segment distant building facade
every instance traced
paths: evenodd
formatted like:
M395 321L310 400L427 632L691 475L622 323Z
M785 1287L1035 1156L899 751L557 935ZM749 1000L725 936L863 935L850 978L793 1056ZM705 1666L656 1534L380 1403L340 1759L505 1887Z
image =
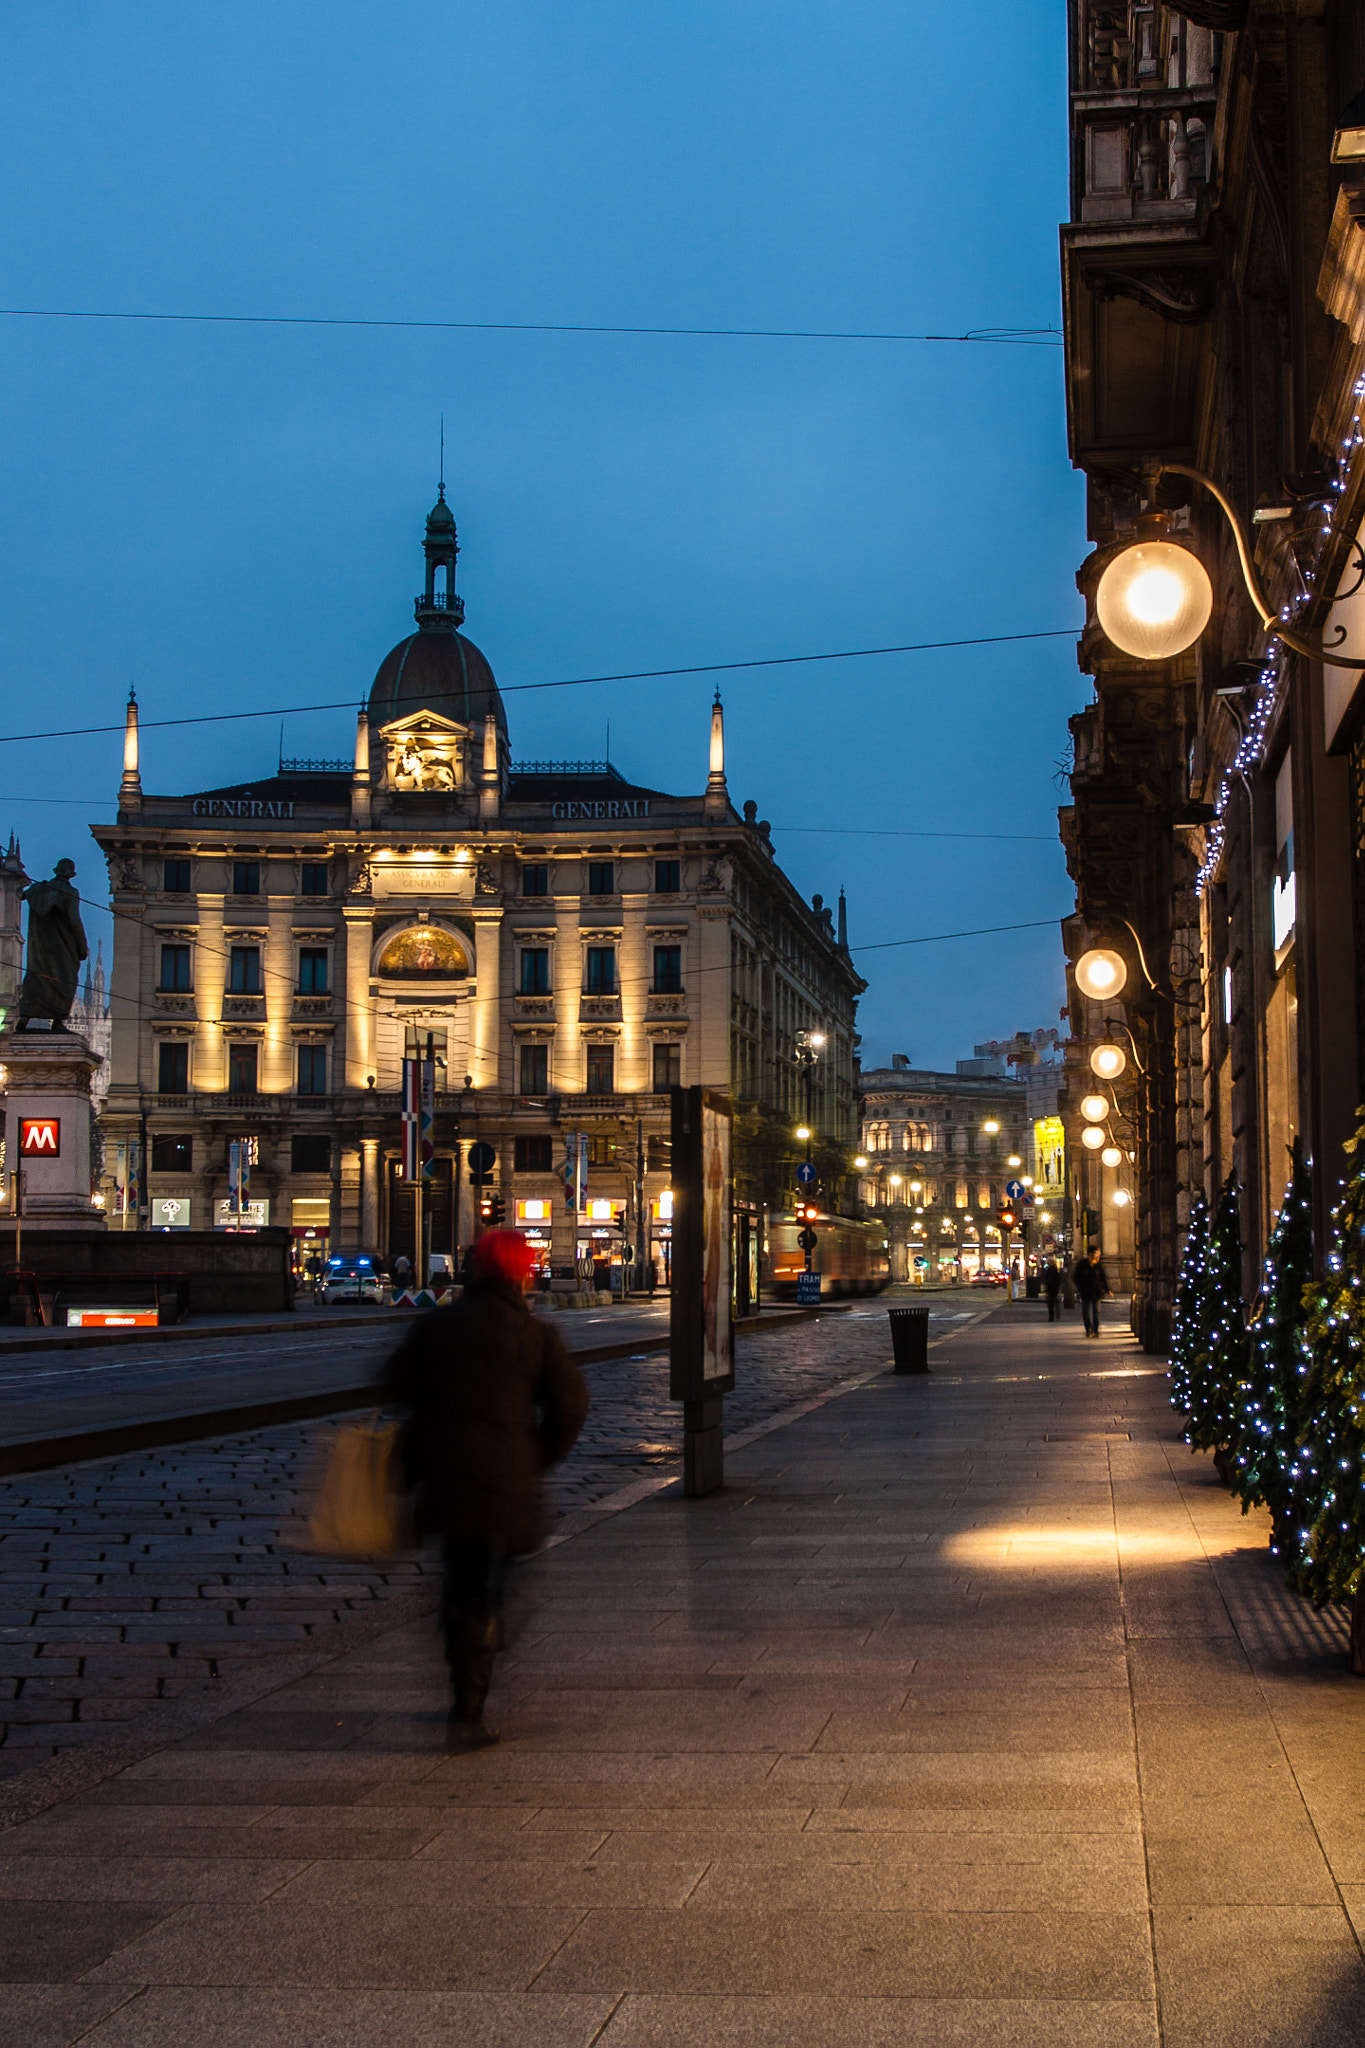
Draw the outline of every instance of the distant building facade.
M108 861L116 916L111 986L112 1052L106 1115L111 1217L125 1227L229 1224L229 1148L250 1161L247 1220L285 1224L317 1251L362 1248L390 1256L414 1251L412 1191L401 1175L401 1062L432 1049L437 1076L431 1248L449 1252L472 1241L477 1193L496 1193L554 1267L644 1239L661 1270L669 1259L669 1088L699 1082L731 1093L737 1109L736 1193L742 1219L791 1199L807 1079L795 1056L801 1031L824 1035L811 1101L827 1186L849 1175L855 1134L854 1020L861 979L822 899L806 904L782 872L754 804L732 808L725 776L723 710L714 704L705 790L681 797L629 783L606 762L512 762L502 699L483 653L460 632L455 523L442 493L426 524L426 586L416 602L416 629L384 658L359 716L352 762L294 761L254 783L170 797L143 794L135 704L130 706L117 824L92 830ZM564 1162L583 1139L588 1207L577 1213L565 1199ZM490 1144L497 1161L486 1189L470 1190L470 1143Z

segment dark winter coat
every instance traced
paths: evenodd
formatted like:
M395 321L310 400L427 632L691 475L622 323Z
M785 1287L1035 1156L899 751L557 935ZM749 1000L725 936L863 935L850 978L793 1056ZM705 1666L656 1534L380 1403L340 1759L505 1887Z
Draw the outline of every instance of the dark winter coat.
M426 1312L412 1327L388 1365L389 1396L409 1409L401 1447L407 1477L417 1492L418 1529L456 1538L500 1536L514 1555L534 1549L545 1531L541 1475L568 1453L580 1431L590 1402L586 1385L554 1328L529 1314L521 1294L499 1285L468 1287L462 1299Z
M1044 1294L1049 1301L1055 1300L1062 1286L1062 1274L1055 1264L1047 1264L1043 1269L1040 1277Z
M1093 1264L1089 1259L1082 1259L1074 1269L1073 1279L1077 1295L1083 1300L1096 1300L1109 1295L1111 1291L1101 1262Z

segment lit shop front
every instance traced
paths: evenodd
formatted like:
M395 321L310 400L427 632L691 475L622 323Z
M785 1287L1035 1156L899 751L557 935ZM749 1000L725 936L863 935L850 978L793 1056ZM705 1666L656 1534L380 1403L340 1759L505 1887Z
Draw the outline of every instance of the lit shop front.
M524 1233L535 1255L538 1267L546 1275L551 1271L551 1251L553 1200L548 1198L517 1198L515 1206L516 1228Z
M296 1279L308 1279L320 1277L325 1267L329 1253L330 1233L330 1200L323 1198L293 1198L291 1208L291 1229L293 1266Z
M580 1266L591 1260L595 1284L602 1288L611 1285L611 1267L622 1268L624 1251L626 1203L605 1198L589 1198L579 1216L577 1249ZM619 1278L616 1291L621 1291Z
M648 1254L657 1269L660 1283L665 1286L671 1285L673 1195L671 1189L665 1189L659 1197L649 1202L650 1232Z

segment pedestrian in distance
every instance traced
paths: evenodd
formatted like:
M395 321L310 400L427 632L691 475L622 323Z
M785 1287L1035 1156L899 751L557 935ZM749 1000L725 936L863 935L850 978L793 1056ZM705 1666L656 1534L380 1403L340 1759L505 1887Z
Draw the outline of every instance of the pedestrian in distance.
M1062 1274L1054 1259L1050 1259L1044 1263L1041 1274L1041 1283L1048 1307L1048 1321L1052 1322L1060 1319L1059 1297L1062 1285Z
M544 1534L543 1474L569 1452L581 1429L590 1402L586 1385L553 1326L530 1315L523 1296L536 1261L525 1235L510 1229L486 1230L471 1251L466 1290L415 1320L388 1366L388 1393L409 1411L399 1442L405 1475L415 1494L417 1531L442 1538L444 1573L439 1619L453 1688L446 1744L457 1751L481 1748L499 1740L482 1716L500 1647L507 1563L537 1548Z
M1112 1293L1100 1259L1099 1247L1093 1247L1078 1263L1072 1275L1076 1293L1080 1297L1085 1334L1089 1337L1099 1337L1099 1305L1102 1298Z
M396 1294L405 1291L412 1285L413 1269L407 1255L400 1252L393 1262L392 1271L393 1287Z

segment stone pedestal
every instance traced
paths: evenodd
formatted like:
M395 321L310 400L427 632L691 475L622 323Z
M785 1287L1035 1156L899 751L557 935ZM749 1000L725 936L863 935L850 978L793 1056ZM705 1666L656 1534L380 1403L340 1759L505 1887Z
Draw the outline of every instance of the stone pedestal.
M101 1059L78 1035L59 1029L31 1030L0 1033L0 1067L5 1074L5 1171L19 1170L26 1176L22 1230L41 1232L46 1229L104 1231L106 1217L91 1199L91 1083Z

